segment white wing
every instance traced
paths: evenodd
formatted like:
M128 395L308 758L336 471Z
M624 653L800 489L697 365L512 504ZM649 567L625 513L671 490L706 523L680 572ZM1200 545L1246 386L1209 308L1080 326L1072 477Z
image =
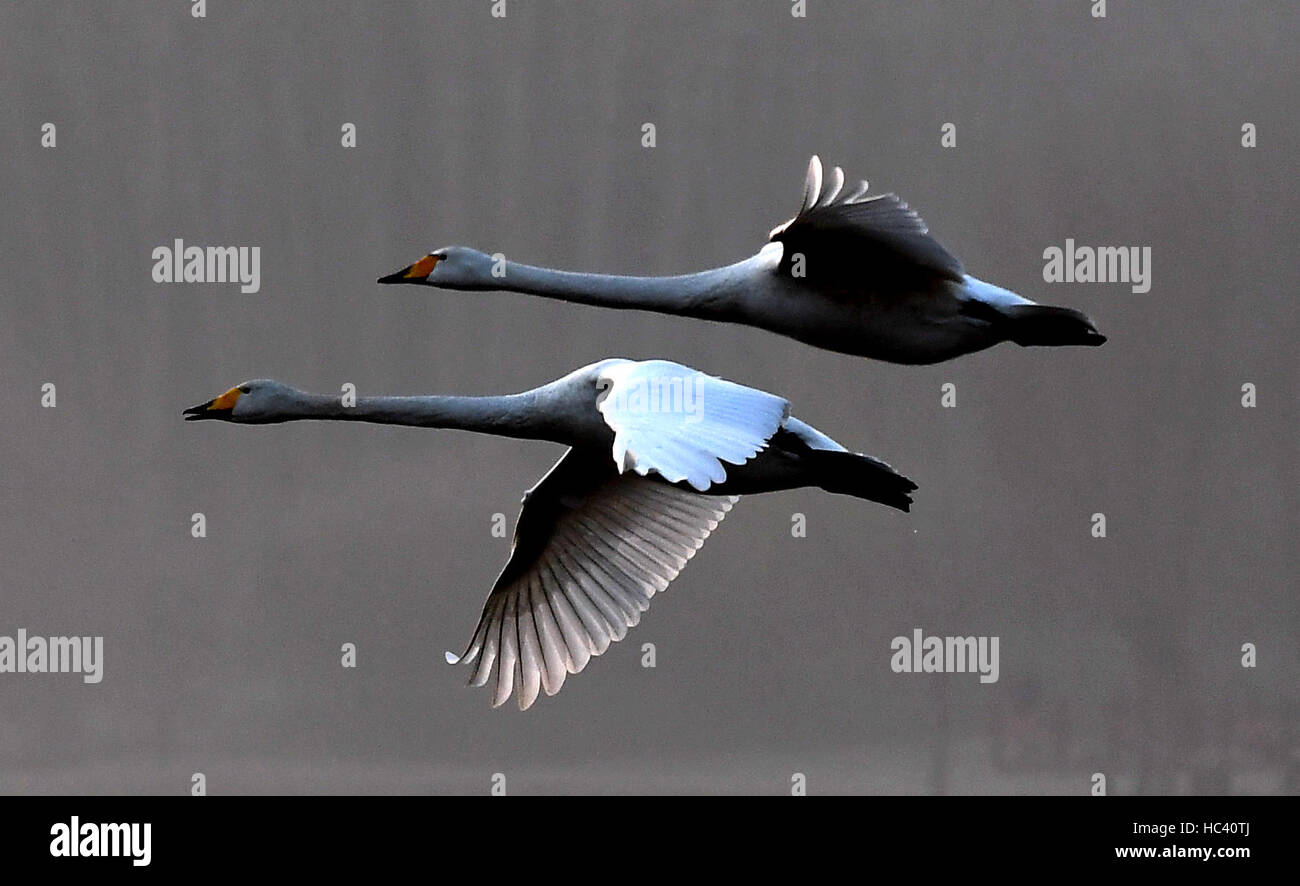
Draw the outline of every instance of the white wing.
M780 397L730 382L669 361L614 362L602 369L598 376L598 408L615 435L613 458L620 473L630 470L644 476L653 471L673 483L685 481L700 492L727 479L723 463L742 464L760 452L789 415L789 403Z
M844 446L818 430L791 415L784 424L785 430L791 432L811 448L819 450L845 452L849 451Z
M668 586L730 509L737 497L704 495L633 475L616 473L601 451L571 449L525 497L510 557L485 604L473 636L463 656L447 655L447 662L471 667L471 686L493 682L493 706L500 706L516 690L521 710L530 707L541 689L552 696L563 686L567 674L577 673L637 624L653 596Z

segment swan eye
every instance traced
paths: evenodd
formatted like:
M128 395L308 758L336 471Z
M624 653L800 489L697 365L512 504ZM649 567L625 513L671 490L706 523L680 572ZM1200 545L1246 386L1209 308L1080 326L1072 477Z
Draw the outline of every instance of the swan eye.
M239 391L244 394L250 393L251 388L248 386L240 386Z

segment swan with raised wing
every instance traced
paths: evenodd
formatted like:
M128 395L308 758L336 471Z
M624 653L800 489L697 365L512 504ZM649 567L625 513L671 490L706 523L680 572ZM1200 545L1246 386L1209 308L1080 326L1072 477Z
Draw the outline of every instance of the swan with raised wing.
M844 173L836 166L828 177L816 155L808 168L802 207L795 217L770 232L770 242L751 258L720 268L679 276L625 276L571 272L531 266L461 246L436 249L409 266L377 281L386 284L413 284L456 290L504 290L597 306L642 310L755 326L823 349L903 364L932 364L1008 341L1024 346L1098 346L1107 341L1085 314L1069 308L1040 305L1010 291L967 274L959 261L933 238L925 222L894 193L867 197L867 182L846 188Z

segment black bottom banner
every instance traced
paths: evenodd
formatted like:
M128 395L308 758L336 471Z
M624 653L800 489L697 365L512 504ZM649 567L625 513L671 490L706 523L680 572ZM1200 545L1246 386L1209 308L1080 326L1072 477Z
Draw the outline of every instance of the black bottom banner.
M514 862L588 871L646 865L646 858L679 871L683 858L693 865L709 860L735 868L770 863L777 857L814 864L852 864L862 872L906 863L916 870L1055 871L1097 867L1179 875L1195 867L1226 878L1256 862L1285 863L1297 807L1290 798L907 798L800 798L800 802L753 798L551 798L435 797L368 798L332 797L11 797L0 799L0 855L7 871L32 865L92 875L100 871L275 871L366 872L422 864L464 876L468 867L502 873Z

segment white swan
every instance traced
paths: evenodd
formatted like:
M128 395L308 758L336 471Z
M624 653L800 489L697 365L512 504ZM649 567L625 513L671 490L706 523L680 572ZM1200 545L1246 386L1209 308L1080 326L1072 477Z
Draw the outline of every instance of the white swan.
M868 198L866 182L847 190L840 167L824 180L820 159L814 155L808 168L803 205L796 217L772 230L769 244L752 257L729 266L682 276L640 277L567 272L500 260L466 247L439 248L413 264L377 281L463 290L506 290L604 307L636 309L756 326L828 350L906 364L932 364L1010 340L1023 346L1101 345L1106 340L1085 315L1072 309L1039 305L1014 293L966 274L960 262L932 237L924 221L893 193Z
M908 510L915 484L879 460L852 452L790 414L787 400L670 362L609 359L587 366L539 388L508 396L360 396L348 407L336 396L310 394L272 380L251 380L184 412L187 419L261 424L300 420L356 421L469 430L515 438L554 440L571 448L524 497L509 560L493 586L466 652L447 661L470 667L473 686L494 680L493 706L501 705L516 688L521 710L529 707L543 689L549 696L639 621L651 598L675 578L740 495L811 486Z

